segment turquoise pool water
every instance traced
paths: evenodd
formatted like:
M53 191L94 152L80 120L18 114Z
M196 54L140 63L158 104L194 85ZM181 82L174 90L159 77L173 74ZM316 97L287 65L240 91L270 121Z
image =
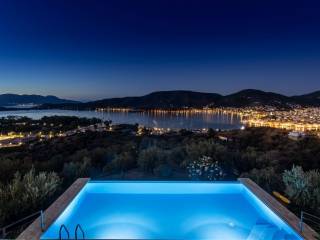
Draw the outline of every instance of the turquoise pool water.
M121 182L115 181L98 182L90 181L86 185L58 218L41 237L41 239L58 239L60 226L64 224L70 232L70 238L75 238L75 225L80 224L85 233L85 239L195 239L228 240L296 240L303 239L243 185L237 182L229 183L185 182ZM65 239L67 235L64 230L62 235ZM79 230L79 239L83 239Z

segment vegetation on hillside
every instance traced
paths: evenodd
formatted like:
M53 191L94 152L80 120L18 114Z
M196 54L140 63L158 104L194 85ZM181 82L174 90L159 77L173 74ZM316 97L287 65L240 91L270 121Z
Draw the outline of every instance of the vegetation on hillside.
M194 133L187 131L173 132L162 135L154 135L147 133L137 134L136 127L131 127L130 131L116 130L112 131L79 133L68 137L52 139L37 143L31 146L26 145L13 149L0 149L0 226L6 224L35 211L45 208L78 177L90 177L94 179L116 179L189 180L235 180L239 177L249 177L255 181L268 192L277 191L288 197L292 202L289 207L298 214L301 209L320 214L320 178L318 170L320 166L320 139L315 137L308 137L296 141L289 139L286 131L282 130L266 128L253 128L223 132L210 131L205 134Z
M74 117L70 116L58 116L44 117L38 120L36 120L26 117L18 117L12 116L10 117L4 117L0 118L0 134L7 134L12 132L17 133L26 133L35 132L50 133L48 132L56 133L63 132L76 129L76 128L81 127L88 126L88 125L100 123L101 121L100 119L92 118L91 119Z

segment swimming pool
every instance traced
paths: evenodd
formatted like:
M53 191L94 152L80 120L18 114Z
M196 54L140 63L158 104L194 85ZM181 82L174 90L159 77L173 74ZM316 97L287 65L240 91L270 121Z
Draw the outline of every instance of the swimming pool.
M233 240L298 240L303 239L286 223L262 202L245 186L238 182L222 182L218 183L206 182L135 182L105 181L101 182L89 181L58 218L54 222L41 237L41 239L58 239L60 227L64 224L70 233L70 238L75 238L75 228L79 223L85 234L85 239L190 239ZM64 229L61 233L64 239L68 236ZM79 230L79 239L83 238Z

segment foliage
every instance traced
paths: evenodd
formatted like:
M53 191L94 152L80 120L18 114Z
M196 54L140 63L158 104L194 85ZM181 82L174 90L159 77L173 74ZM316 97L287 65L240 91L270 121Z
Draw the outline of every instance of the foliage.
M86 118L81 118L70 116L46 116L38 120L31 119L26 117L16 117L0 118L1 132L2 133L6 134L10 132L21 132L25 133L34 132L38 132L40 131L44 133L53 132L57 133L61 131L66 131L75 129L79 126L87 126L93 124L101 123L101 119L93 118L90 119Z
M286 193L296 205L303 206L315 212L319 211L319 174L315 169L320 169L320 139L311 137L298 141L289 140L284 130L265 128L248 128L242 131L237 130L204 134L194 133L187 131L173 132L159 136L146 133L138 136L133 130L136 126L124 125L112 131L79 133L74 135L31 144L15 149L0 149L0 185L2 200L0 208L1 221L8 223L25 215L34 209L46 207L55 196L49 194L47 198L37 201L30 201L21 207L23 198L18 191L28 192L17 188L23 185L23 176L29 173L33 165L34 177L40 172L45 172L50 175L53 170L60 178L59 185L63 192L77 177L89 177L93 179L157 179L168 180L172 179L185 180L189 178L203 180L235 180L239 177L250 177L266 190L283 192L286 188ZM11 185L15 187L15 200L5 201L7 205L3 205L4 199L14 199L6 193ZM66 119L63 126L76 126L80 120ZM45 120L58 129L62 120L57 119ZM6 126L21 126L14 124L14 120L3 120ZM224 135L231 140L226 142L219 139L218 135ZM305 171L296 170L292 171L292 165L301 166ZM42 195L43 192L35 193L35 196ZM49 124L45 124L41 129L47 128ZM18 170L20 174L20 178L15 174ZM89 124L85 120L84 124ZM303 186L307 186L305 190Z
M293 199L295 203L301 207L315 209L320 206L320 174L318 170L313 170L306 172L299 166L293 166L291 170L285 170L283 174L283 181L285 185L285 191L288 196Z
M271 192L276 189L278 190L279 188L279 184L281 181L281 175L277 173L276 172L274 167L266 167L268 168L264 168L260 169L254 168L247 173L243 173L240 177L246 178L250 178L260 186L266 190L266 191Z
M56 173L52 172L41 172L36 175L34 167L28 172L23 176L18 172L16 173L13 179L9 184L0 186L0 223L4 223L6 220L11 219L15 216L20 216L21 212L22 213L39 210L43 204L47 201L55 194L59 187L61 182L59 178Z
M123 172L130 169L134 168L136 165L136 161L134 153L131 152L133 151L126 151L117 155L113 161L114 164L113 165L115 170L117 170Z
M215 181L223 179L225 175L224 171L222 169L219 165L218 161L212 161L212 158L207 156L201 156L198 161L195 161L191 162L187 168L189 173L189 177L193 180L202 180Z
M163 151L158 147L151 147L147 149L141 151L138 158L138 166L144 171L153 173L155 167L160 164L165 162L165 157L166 157Z

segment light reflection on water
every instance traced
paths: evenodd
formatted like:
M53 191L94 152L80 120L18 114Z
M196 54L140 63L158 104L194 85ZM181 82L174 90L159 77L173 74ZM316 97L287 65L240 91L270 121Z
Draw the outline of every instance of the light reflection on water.
M111 120L114 124L124 123L133 124L137 123L149 127L153 127L177 129L201 129L205 128L222 129L239 129L242 125L240 116L233 114L220 112L200 113L189 113L179 112L181 113L174 112L170 113L142 112L130 112L108 111L103 112L91 111L54 110L21 110L17 111L6 111L0 112L0 117L15 116L26 116L35 119L39 119L45 116L52 116L56 115L61 116L72 116L92 118L95 117L104 120Z

